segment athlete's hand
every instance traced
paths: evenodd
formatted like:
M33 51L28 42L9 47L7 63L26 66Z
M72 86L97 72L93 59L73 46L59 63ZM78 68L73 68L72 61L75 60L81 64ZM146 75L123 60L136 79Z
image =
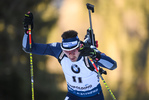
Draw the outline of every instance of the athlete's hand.
M88 44L88 43L84 43L80 45L80 47L79 51L81 56L89 56L93 59L99 58L98 59L99 61L100 57L100 53L96 52L95 48L94 47L94 46Z
M27 30L28 30L28 25L31 25L31 29L33 29L33 14L29 11L26 15L25 13L25 17L23 22L24 26L24 29Z

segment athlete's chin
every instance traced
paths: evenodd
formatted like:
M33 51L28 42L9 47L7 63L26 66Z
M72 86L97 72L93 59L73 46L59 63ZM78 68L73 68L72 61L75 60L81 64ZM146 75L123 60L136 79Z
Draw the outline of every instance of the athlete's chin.
M76 62L76 60L71 60L72 62Z
M76 62L76 60L71 60L72 62Z
M76 62L78 60L74 58L69 60L73 61L71 62Z

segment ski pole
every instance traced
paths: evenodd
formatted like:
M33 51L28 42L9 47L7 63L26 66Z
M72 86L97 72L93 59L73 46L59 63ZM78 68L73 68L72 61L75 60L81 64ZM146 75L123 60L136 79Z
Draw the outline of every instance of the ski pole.
M34 85L33 72L33 65L32 52L32 47L31 34L31 25L28 25L29 30L28 28L29 34L29 44L31 52L30 53L30 66L31 80L31 86L32 96L32 100L34 100Z
M98 69L92 59L92 58L89 57L89 59L91 62L93 66L97 72L98 74L101 78L106 87L113 99L113 100L117 100L116 99L113 93L109 87L108 86L104 79L100 73Z

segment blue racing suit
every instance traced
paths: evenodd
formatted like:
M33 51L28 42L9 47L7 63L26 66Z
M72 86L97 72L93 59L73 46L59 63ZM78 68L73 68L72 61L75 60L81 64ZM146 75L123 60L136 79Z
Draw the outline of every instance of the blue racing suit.
M29 38L28 34L25 33L23 37L23 43L22 41L23 50L28 53L31 52L34 54L43 55L50 55L58 59L58 62L61 64L67 84L67 86L68 92L66 97L65 100L104 100L103 93L102 95L102 90L100 84L99 76L92 65L88 57L84 56L79 56L78 60L76 62L72 62L65 54L61 48L60 43L56 42L57 43L52 43L46 44L34 43L32 40L32 49L30 52L29 45ZM102 53L101 52L101 57L99 61L95 64L98 66L102 66L100 67L106 68L110 70L114 70L117 66L116 61L115 61L109 57Z

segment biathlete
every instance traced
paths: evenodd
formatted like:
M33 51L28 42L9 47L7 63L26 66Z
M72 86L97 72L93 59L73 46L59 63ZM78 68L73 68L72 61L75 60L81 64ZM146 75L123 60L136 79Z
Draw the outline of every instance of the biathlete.
M95 64L104 68L106 68L110 70L115 70L113 69L117 68L117 64L114 60L102 53L94 47L94 48L86 43L84 43L78 38L78 34L76 31L72 30L66 31L61 35L62 39L62 43L52 43L46 44L34 43L32 38L32 50L30 51L29 43L28 26L28 25L32 25L32 30L33 28L33 15L32 13L29 13L25 14L24 22L24 26L25 32L23 38L22 47L23 45L23 50L28 53L31 52L34 54L43 55L49 55L55 57L61 65L67 84L68 93L67 94L64 100L104 100L104 97L102 92L102 88L101 88L99 76L93 66L88 57L90 57L96 62Z

